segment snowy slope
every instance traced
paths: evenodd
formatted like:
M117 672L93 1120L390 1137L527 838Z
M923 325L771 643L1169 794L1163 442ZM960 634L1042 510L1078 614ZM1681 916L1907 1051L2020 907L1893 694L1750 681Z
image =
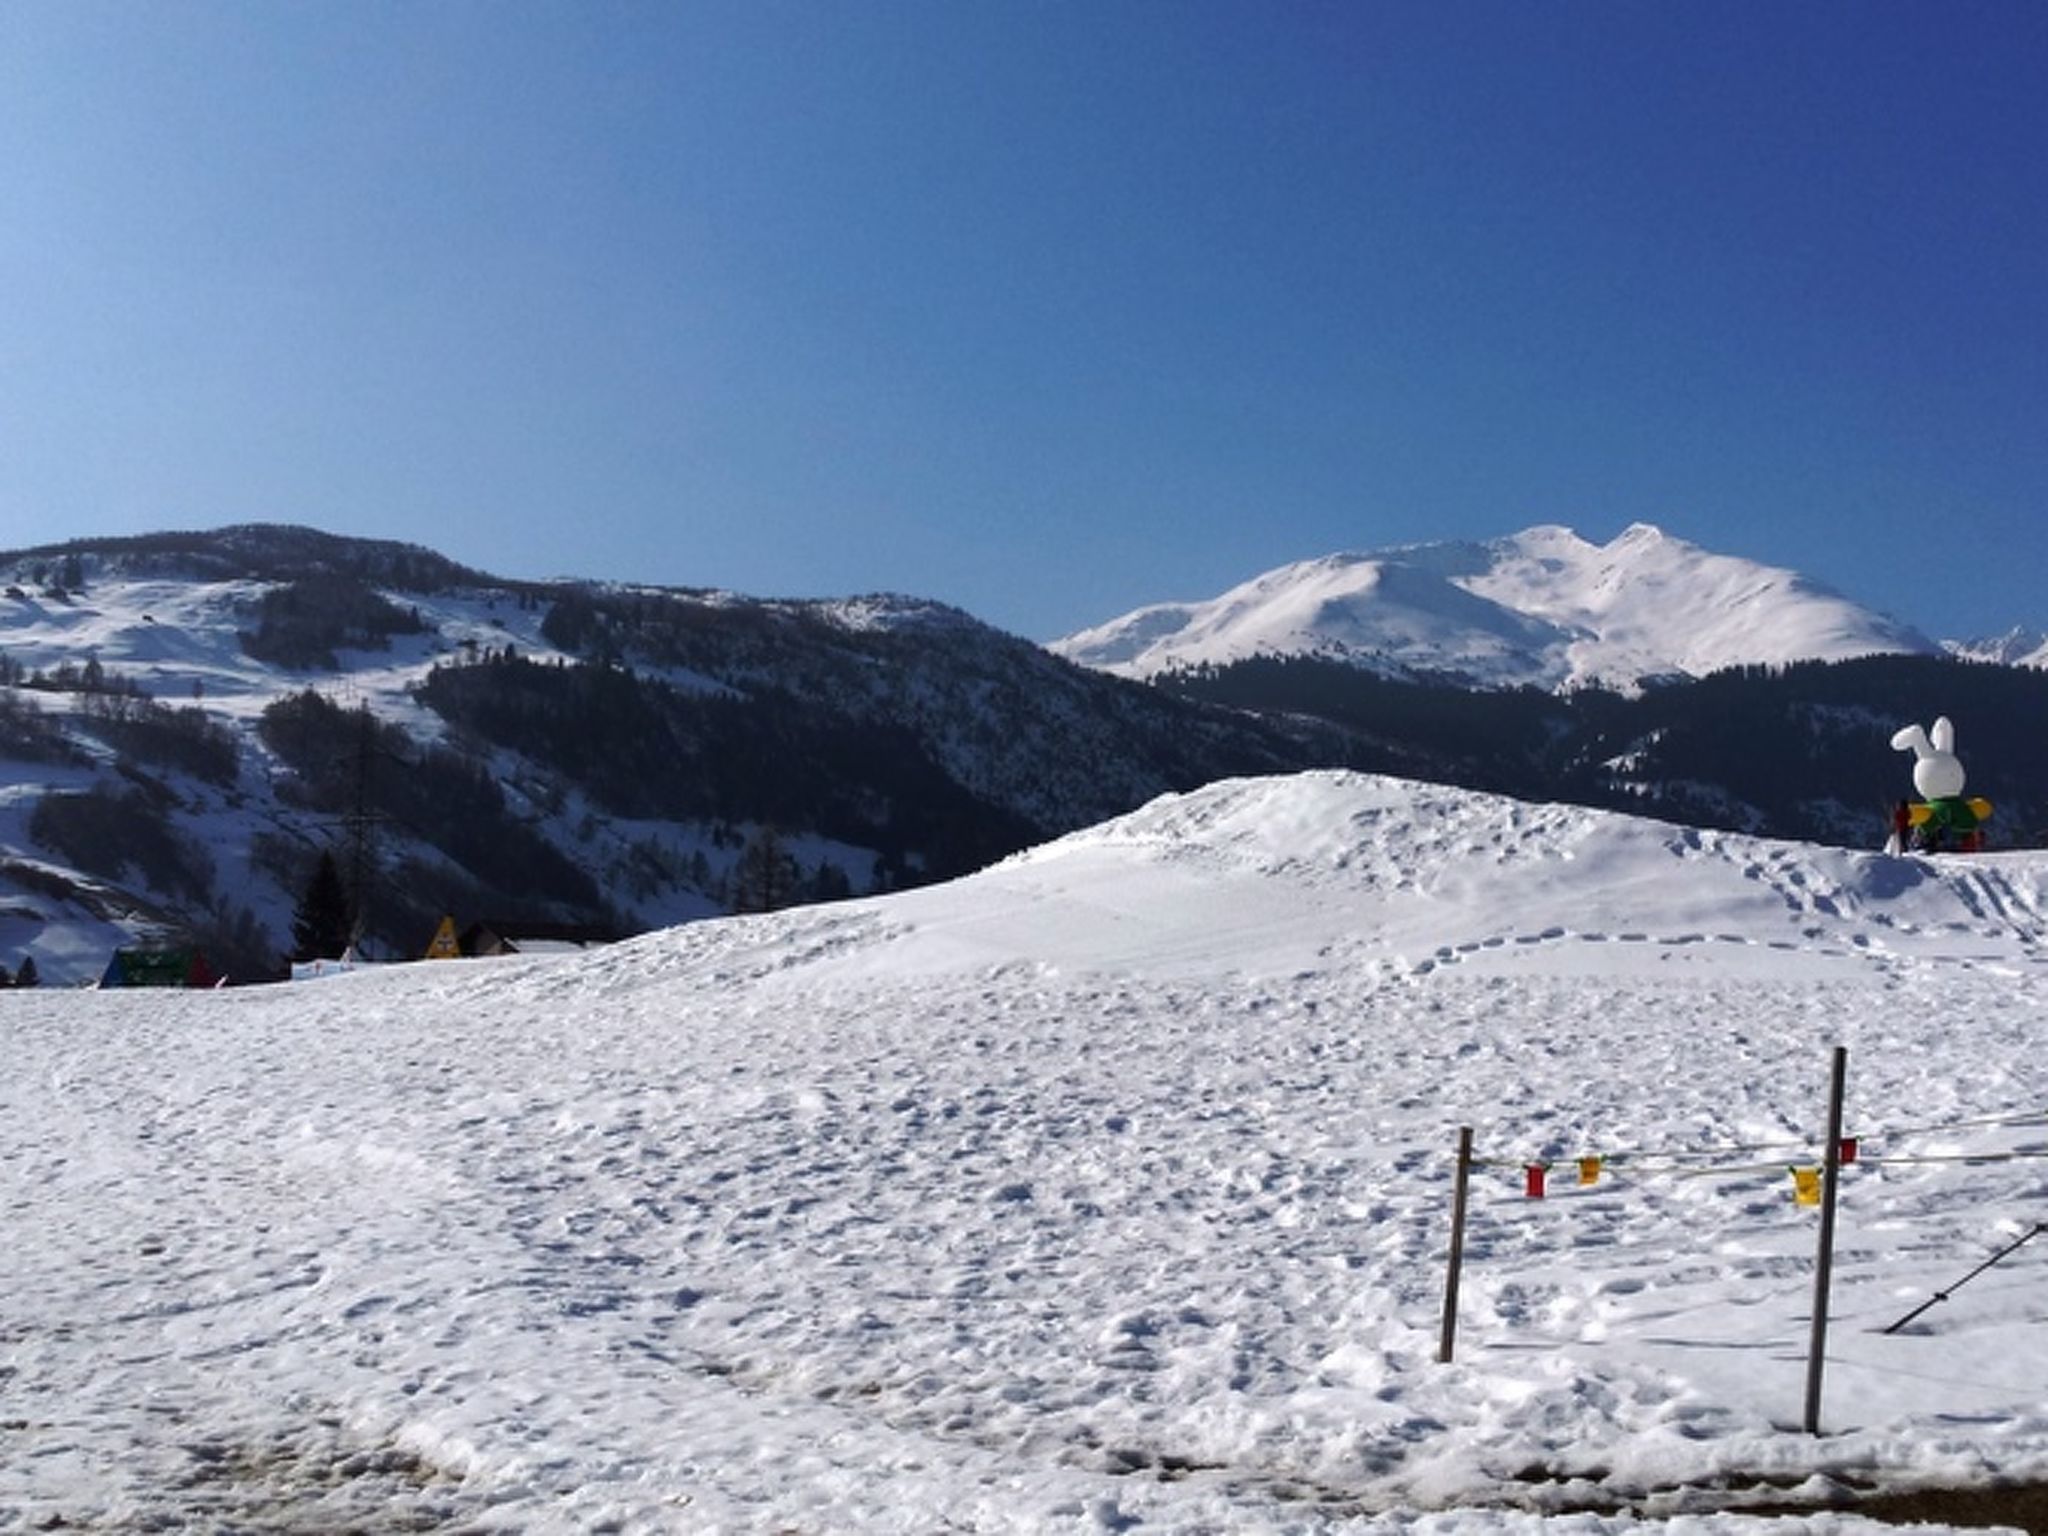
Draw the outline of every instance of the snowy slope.
M251 606L275 583L255 580L209 581L125 578L115 573L61 598L22 589L21 596L0 598L0 650L29 670L45 670L89 656L142 684L152 696L174 704L197 699L220 711L256 714L283 693L310 686L334 690L343 675L331 670L282 668L252 659L242 648L240 632L251 624ZM347 690L378 713L432 727L411 706L406 692L437 663L461 655L465 647L516 645L523 652L551 660L556 654L539 633L545 609L523 609L498 590L478 589L404 596L420 613L425 633L394 637L388 649L342 653Z
M771 917L703 923L581 958L417 964L301 986L183 995L9 994L0 1126L11 1238L0 1254L0 1527L629 1531L1532 1531L1536 1512L1587 1508L1687 1515L1764 1496L1812 1501L1851 1488L2048 1479L2048 1244L2022 1251L1895 1336L1876 1331L2042 1219L2048 856L1918 861L1770 843L1382 779L1321 774L1223 783L1040 848L954 885ZM1850 1050L1849 1124L1864 1160L1845 1171L1822 1438L1799 1434L1816 1217L1790 1200L1787 1167L1815 1156L1831 1046ZM1454 1145L1473 1126L1478 1157L1456 1361L1436 1363ZM1865 1531L1859 1519L1677 1521L1673 1531ZM1521 1164L1556 1161L1550 1199L1523 1198ZM1641 1528L1606 1512L1562 1522L1576 1536ZM1565 1160L1606 1154L1600 1182L1576 1188Z
M1166 789L1302 764L1295 734L1085 671L942 604L891 594L800 602L612 582L502 582L415 548L277 527L248 527L0 553L0 907L26 915L0 933L0 964L12 969L39 930L38 965L51 983L99 975L108 937L57 934L8 861L56 861L128 892L137 920L115 924L115 942L173 936L203 945L238 980L273 972L319 851L367 830L368 951L416 955L445 913L644 930L732 908L743 851L758 840L781 850L787 885L815 893L882 889L977 867L1035 840L1127 810ZM54 948L95 961L49 965ZM350 715L359 704L377 725L366 731Z
M83 763L0 760L0 963L12 967L32 953L46 982L60 985L98 977L113 949L244 910L280 939L287 932L293 896L260 864L256 845L265 836L304 841L333 831L279 799L276 781L284 776L253 732L265 707L308 687L401 725L418 741L432 744L446 735L438 717L415 706L408 692L436 665L483 647L513 646L539 659L555 655L538 631L543 614L483 589L410 596L426 632L394 637L387 650L343 652L340 670L283 668L252 659L240 643L254 604L273 583L244 579L212 581L129 575L114 570L81 591L60 594L16 585L0 596L0 653L28 674L94 662L169 708L196 706L240 735L244 764L232 785L205 784L159 768L154 775L171 787L180 832L204 848L215 870L222 908L210 914L172 893L124 894L54 864L29 833L29 816L39 796L123 782L112 752L75 729L87 702L78 694L22 689L14 701L86 748ZM41 870L80 886L92 909L55 897Z
M1562 527L1540 527L1487 543L1424 544L1304 562L1264 574L1206 603L1151 606L1053 644L1073 661L1143 678L1171 668L1230 662L1261 655L1319 655L1393 673L1453 673L1481 686L1571 687L1594 682L1627 689L1650 677L1703 674L1733 665L1937 650L1924 636L1788 571L1702 549L1638 523L1606 545L1594 545Z

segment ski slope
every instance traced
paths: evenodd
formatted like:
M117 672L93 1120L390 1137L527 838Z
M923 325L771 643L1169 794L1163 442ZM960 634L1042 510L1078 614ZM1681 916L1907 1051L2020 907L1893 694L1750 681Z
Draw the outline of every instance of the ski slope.
M194 994L0 993L9 1056L0 1101L7 1237L0 1264L0 1530L983 1532L1574 1531L1858 1531L1860 1516L1741 1513L1856 1490L2048 1480L2048 1242L2020 1251L1893 1336L1879 1330L2048 1216L2048 1115L2038 1043L2047 992L2048 854L1925 861L1787 845L1365 776L1225 782L1048 845L951 886L765 917L700 923L585 956L396 966L309 984ZM1800 1434L1817 1215L1792 1201L1789 1168L1817 1158L1832 1047L1849 1050L1848 1125L1862 1156L1844 1171L1821 1437ZM1477 1154L1456 1360L1436 1361L1457 1128L1472 1126ZM1547 1199L1523 1196L1526 1162L1552 1163ZM1609 1159L1583 1188L1572 1159Z

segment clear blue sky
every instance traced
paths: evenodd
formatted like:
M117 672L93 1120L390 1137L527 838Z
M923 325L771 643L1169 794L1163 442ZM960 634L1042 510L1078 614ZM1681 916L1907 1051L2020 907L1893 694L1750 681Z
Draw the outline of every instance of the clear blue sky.
M2048 621L2048 4L1890 3L1053 0L196 3L0 2L0 544L268 519L416 541L500 574L622 577L798 597L894 589L946 599L1013 631L1045 639L1152 600L1206 596L1277 563L1334 551L1564 522L1600 540L1641 519L1715 550L1792 566L1944 636Z

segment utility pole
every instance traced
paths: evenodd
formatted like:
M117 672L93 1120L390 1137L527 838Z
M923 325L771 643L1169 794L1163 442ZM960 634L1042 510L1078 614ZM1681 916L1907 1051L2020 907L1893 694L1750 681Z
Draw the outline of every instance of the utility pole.
M367 928L370 889L375 867L375 824L381 819L371 809L371 777L374 740L374 720L366 702L358 704L351 807L342 824L347 837L349 864L347 881L352 923L351 943L358 946Z

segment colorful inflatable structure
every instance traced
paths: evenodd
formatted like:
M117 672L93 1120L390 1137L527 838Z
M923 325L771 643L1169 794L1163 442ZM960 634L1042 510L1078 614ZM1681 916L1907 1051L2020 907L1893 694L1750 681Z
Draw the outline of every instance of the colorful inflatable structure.
M1978 851L1982 846L1982 825L1992 814L1991 802L1979 797L1964 799L1965 772L1954 750L1955 732L1946 716L1937 718L1929 730L1913 724L1897 732L1890 741L1894 749L1916 753L1912 779L1923 799L1920 803L1900 802L1887 852L1901 853L1909 846L1924 851Z

